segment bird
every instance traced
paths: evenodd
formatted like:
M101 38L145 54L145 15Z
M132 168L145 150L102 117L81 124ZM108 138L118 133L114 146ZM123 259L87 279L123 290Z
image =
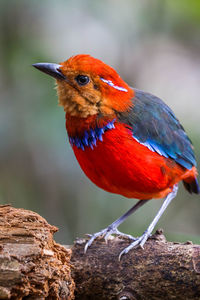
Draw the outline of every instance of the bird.
M193 146L184 129L171 109L158 97L130 86L123 80L113 68L100 60L87 54L77 54L60 63L38 63L32 64L35 68L55 78L59 104L64 108L68 138L76 158L81 168L88 178L100 188L108 192L121 195L128 198L138 199L138 202L125 213L107 227L99 232L89 235L91 237L86 242L84 250L86 252L96 238L104 238L106 242L110 235L118 235L130 239L130 244L120 252L119 259L137 246L143 247L164 211L177 194L179 181L183 181L184 188L190 193L200 194L200 188L197 180L198 176ZM164 202L153 220L141 236L136 238L131 235L120 232L118 228L131 214L150 200L164 198Z

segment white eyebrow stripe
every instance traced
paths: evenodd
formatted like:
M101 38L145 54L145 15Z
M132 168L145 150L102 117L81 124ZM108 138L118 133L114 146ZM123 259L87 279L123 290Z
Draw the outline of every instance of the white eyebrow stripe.
M100 78L102 81L106 83L110 86L120 91L127 92L129 91L125 88L118 86L115 85L111 80L107 80L103 78Z

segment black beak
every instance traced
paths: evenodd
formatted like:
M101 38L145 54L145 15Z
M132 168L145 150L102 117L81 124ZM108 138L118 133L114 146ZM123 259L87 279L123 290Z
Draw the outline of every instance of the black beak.
M32 66L49 75L55 78L55 79L66 80L66 77L64 76L59 68L61 67L61 65L52 63L36 63L32 65Z

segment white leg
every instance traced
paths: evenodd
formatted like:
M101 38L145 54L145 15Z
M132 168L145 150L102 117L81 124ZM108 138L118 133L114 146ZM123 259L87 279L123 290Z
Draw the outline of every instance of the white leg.
M176 196L178 189L178 185L175 185L173 188L172 192L168 194L163 203L161 207L153 220L147 229L143 234L142 236L138 238L133 242L126 248L121 252L119 256L119 260L120 260L122 255L127 253L133 248L138 245L139 245L143 248L144 245L148 238L151 234L155 226L162 215L167 207L175 196Z
M90 237L89 241L87 242L84 249L85 254L88 248L93 242L96 238L100 237L104 237L105 241L107 241L108 237L113 234L115 235L119 235L123 237L127 237L132 240L135 240L135 238L130 235L122 233L123 232L118 231L118 226L124 222L128 216L129 216L134 212L140 207L144 205L148 200L139 200L136 204L123 215L106 228L92 235L89 235Z

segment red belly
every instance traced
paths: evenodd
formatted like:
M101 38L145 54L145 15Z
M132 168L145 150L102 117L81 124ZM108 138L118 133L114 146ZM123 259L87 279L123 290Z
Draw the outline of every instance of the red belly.
M170 192L173 185L183 179L193 176L193 169L188 170L175 163L172 159L167 159L160 155L148 149L146 146L142 145L134 139L126 128L122 124L117 124L115 129L107 131L103 136L103 142L97 140L97 145L93 150L89 147L86 147L84 151L73 146L74 153L83 171L90 179L94 183L101 188L109 192L120 194L126 197L131 198L143 199L160 198L164 197Z

